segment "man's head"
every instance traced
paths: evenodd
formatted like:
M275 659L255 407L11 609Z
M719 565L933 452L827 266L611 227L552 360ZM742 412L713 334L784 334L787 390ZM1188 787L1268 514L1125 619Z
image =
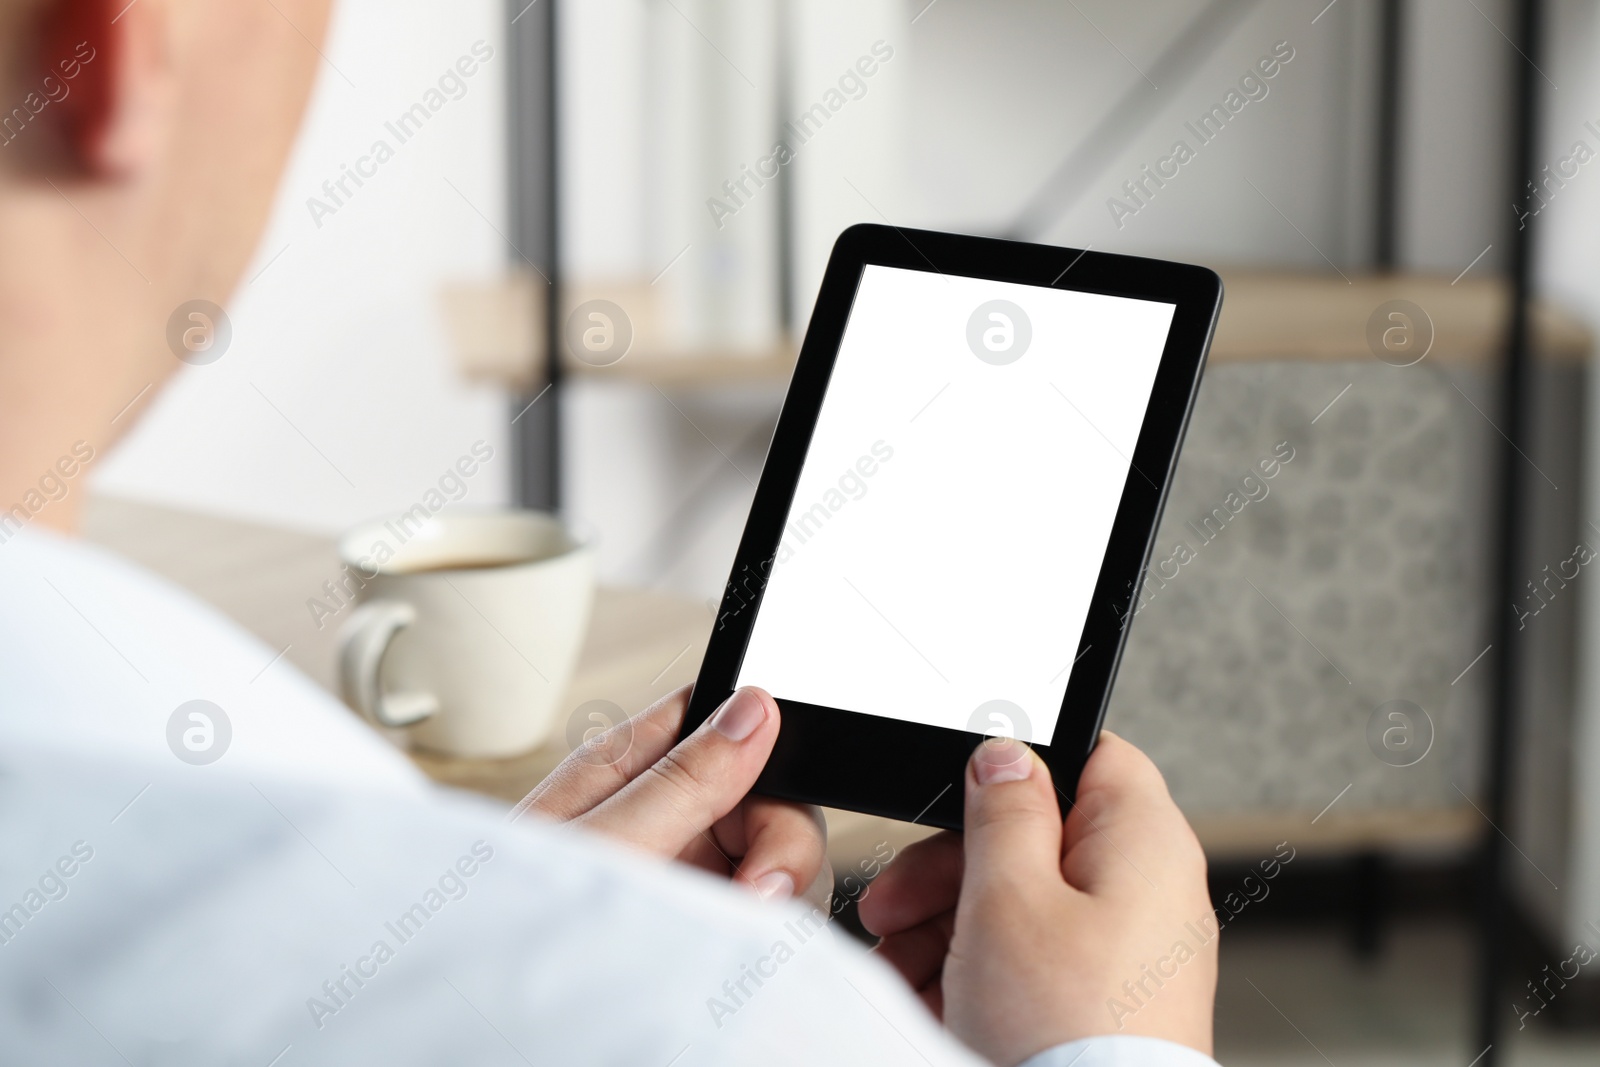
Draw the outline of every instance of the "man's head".
M166 343L167 319L178 305L195 298L225 303L256 243L318 64L329 0L0 0L0 512L81 439L100 452L157 392L153 387L126 414L121 411L148 385L158 386L179 365ZM70 527L73 510L63 505L38 516L40 522Z

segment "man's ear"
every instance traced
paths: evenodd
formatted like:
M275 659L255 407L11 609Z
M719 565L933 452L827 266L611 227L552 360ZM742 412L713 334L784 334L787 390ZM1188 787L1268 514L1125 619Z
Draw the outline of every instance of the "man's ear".
M48 101L40 118L54 133L55 141L78 171L93 177L116 178L136 175L159 155L169 127L175 98L166 0L46 0L39 13L34 52L35 84L26 87Z

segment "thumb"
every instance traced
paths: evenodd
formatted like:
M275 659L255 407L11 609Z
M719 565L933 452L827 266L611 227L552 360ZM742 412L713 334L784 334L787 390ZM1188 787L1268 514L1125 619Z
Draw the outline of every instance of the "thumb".
M624 787L575 821L579 825L660 855L675 856L727 814L748 794L772 750L779 732L779 712L774 700L762 690L750 687L737 690L697 729Z
M1063 829L1062 818L1048 768L1029 746L1007 738L991 738L976 747L967 769L964 838L965 864L961 902L981 907L997 894L1009 893L1018 885L1045 885L1063 882L1060 867Z

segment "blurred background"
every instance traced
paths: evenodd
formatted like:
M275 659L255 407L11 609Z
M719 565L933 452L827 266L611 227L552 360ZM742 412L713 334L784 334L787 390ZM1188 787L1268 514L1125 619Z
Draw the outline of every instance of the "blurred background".
M1586 768L1600 765L1600 624L1584 573L1597 550L1592 332L1600 299L1600 10L1581 0L1548 1L1529 41L1526 3L1505 0L619 0L411 3L341 0L308 117L263 244L230 306L234 340L222 359L186 369L92 479L91 534L195 589L331 687L334 625L313 608L338 573L331 539L354 523L412 508L480 441L494 450L457 505L552 507L597 539L603 590L569 709L603 698L629 710L694 676L831 244L854 222L946 229L1202 263L1223 272L1229 295L1183 460L1143 591L1108 724L1153 753L1212 855L1214 898L1230 912L1217 1023L1222 1063L1594 1063L1600 1041L1600 783ZM834 827L839 866L906 830L845 820ZM1504 373L1521 278L1530 319L1522 378ZM439 778L514 796L503 771L435 766ZM598 354L580 341L594 307L627 343ZM1266 491L1235 492L1259 459L1288 449ZM1507 894L1484 910L1485 843L1495 849ZM561 755L555 751L516 767L523 779ZM1521 419L1506 404L1511 382L1522 382Z

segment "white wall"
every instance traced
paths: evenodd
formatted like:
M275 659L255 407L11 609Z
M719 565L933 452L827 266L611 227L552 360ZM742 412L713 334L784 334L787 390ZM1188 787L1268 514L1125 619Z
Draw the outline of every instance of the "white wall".
M992 231L1005 229L1061 159L1128 92L1151 106L1146 124L1118 152L1099 160L1087 192L1040 238L1058 243L1118 252L1217 261L1274 262L1327 270L1319 250L1341 266L1365 256L1364 199L1353 205L1341 194L1367 152L1367 142L1351 121L1353 64L1362 58L1368 26L1363 3L1339 3L1314 26L1304 4L1261 3L1228 32L1212 55L1187 79L1173 83L1151 64L1203 5L1157 0L1136 5L1100 3L1073 6L1036 2L987 5L942 2L918 22L913 40L918 70L914 192L923 218ZM1279 41L1287 41L1295 56L1269 83L1266 98L1247 104L1221 135L1204 147L1184 126L1215 104ZM1106 204L1146 164L1154 165L1182 138L1197 154L1138 214L1117 227ZM1303 238L1261 199L1263 193L1305 234Z
M789 0L778 17L789 57L786 118L803 112L880 39L894 54L798 153L793 165L797 308L802 327L837 232L858 221L1001 232L1102 113L1129 92L1149 95L1149 120L1118 151L1098 161L1086 193L1041 237L1065 244L1218 263L1273 263L1314 270L1361 267L1370 255L1374 2L1342 0L1316 21L1303 3L1273 0L1256 5L1188 79L1151 89L1142 72L1201 8L1181 0L1064 5L1046 0L941 0L929 8L920 0ZM703 205L723 175L708 155L736 168L739 152L707 145L702 119L677 114L711 91L728 121L759 125L773 67L755 26L736 24L718 1L597 0L566 8L566 152L570 262L575 274L654 276L686 243L693 247L660 284L701 291L726 264L759 261L774 225L771 189L717 232ZM736 543L778 393L674 393L670 401L649 387L579 385L572 390L569 471L573 509L603 533L602 572L617 580L660 582L702 597L717 593ZM1411 263L1455 274L1498 232L1504 40L1471 6L1417 0L1408 55L1403 254ZM1136 216L1116 226L1105 202L1187 133L1183 123L1215 104L1280 40L1296 54L1256 100ZM733 297L765 311L772 280L762 272ZM1505 0L1482 0L1484 13L1504 20ZM712 259L695 258L732 234L733 241ZM722 457L743 445L756 450L733 465ZM694 508L693 532L675 528Z
M1400 209L1402 218L1401 257L1408 266L1456 275L1492 242L1495 246L1474 268L1474 272L1504 269L1505 234L1510 208L1505 198L1509 167L1508 128L1511 95L1507 76L1514 53L1500 30L1515 34L1511 3L1475 1L1480 11L1457 0L1408 0L1412 14L1403 74L1408 105L1402 135L1402 160L1406 181Z
M802 326L835 233L856 220L989 231L1001 230L1108 105L1147 84L1142 73L1197 8L1174 0L1138 5L1045 2L778 0L589 0L563 5L565 234L571 272L580 277L649 279L686 252L658 284L692 336L760 347L776 327L776 189L765 189L719 230L705 201L772 140L779 115L779 39L788 46L787 117L815 104L879 40L895 54L799 153L791 169L797 227L797 306ZM99 474L97 489L326 531L412 502L471 441L486 437L502 455L471 488L476 502L504 501L510 472L504 402L497 390L463 384L451 368L435 294L441 281L494 275L507 259L503 152L506 10L495 0L449 5L395 5L349 0L339 5L315 99L260 254L233 304L235 347L219 363L186 370ZM1258 4L1189 80L1148 90L1156 105L1146 126L1100 166L1088 192L1044 235L1055 242L1203 260L1351 266L1367 255L1371 0L1342 0L1313 25L1304 4L1273 0ZM571 396L570 510L602 533L605 574L711 595L733 547L778 398L776 389L665 397L648 387L576 386ZM1407 256L1444 269L1466 265L1491 223L1498 87L1494 28L1471 7L1417 0L1413 117L1408 127ZM1296 56L1247 109L1138 215L1115 227L1105 202L1281 39ZM497 56L339 212L316 227L305 204L478 38L494 46ZM715 516L689 540L652 535L689 504ZM1463 93L1473 110L1465 121L1451 107ZM1503 19L1503 1L1478 5ZM721 457L744 444L737 466Z
M333 531L373 515L410 506L477 439L489 441L498 455L471 482L468 501L493 504L506 500L510 466L506 402L499 390L462 384L451 368L435 292L443 280L494 276L506 259L504 154L505 16L498 0L398 5L377 0L345 0L339 3L306 127L281 188L266 236L229 309L234 327L232 348L211 366L186 367L137 428L96 474L95 491L264 520L281 525ZM466 84L405 144L384 129L480 39L495 51ZM396 152L334 215L314 221L306 203L344 165L354 165L382 137Z
M704 201L772 138L778 110L779 36L789 48L786 108L798 115L880 39L895 52L793 163L798 303L802 324L834 234L860 220L990 231L1003 229L1106 106L1146 85L1142 72L1197 9L1174 0L1146 4L1010 2L884 0L732 5L725 0L590 0L563 6L566 245L577 276L652 278L686 245L690 250L659 282L699 335L760 345L776 325L776 192L766 189L721 230L712 225ZM486 437L502 455L471 490L477 502L504 501L509 483L505 405L497 390L463 384L451 369L435 295L440 281L493 275L507 258L503 153L506 10L495 0L449 5L395 5L349 0L339 5L314 103L260 253L233 304L234 349L216 365L186 369L136 432L99 471L97 489L327 531L410 502L473 440ZM1157 103L1146 126L1100 166L1089 190L1045 235L1061 243L1220 262L1360 265L1368 251L1371 0L1342 0L1313 24L1303 3L1261 2L1189 80L1148 90ZM649 389L576 387L572 400L572 509L609 539L608 574L713 592L735 536L776 392L666 398ZM1505 0L1471 6L1416 0L1408 73L1404 254L1412 264L1458 270L1497 233L1505 48L1486 16L1506 20ZM1253 103L1139 214L1116 227L1105 204L1280 39L1296 50L1265 99ZM314 224L305 204L479 38L497 50L484 69L336 215ZM710 541L664 557L621 547L662 524L706 478L723 484L694 498L727 515ZM704 438L725 450L756 439L741 475Z

